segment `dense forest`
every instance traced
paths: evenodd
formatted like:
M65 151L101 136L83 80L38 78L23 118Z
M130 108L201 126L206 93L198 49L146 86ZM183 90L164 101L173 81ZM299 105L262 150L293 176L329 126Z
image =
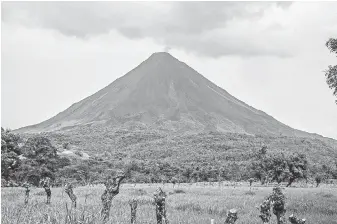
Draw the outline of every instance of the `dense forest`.
M81 185L99 183L113 172L123 169L127 174L127 181L132 183L179 182L192 182L245 181L252 179L259 181L263 184L267 181L280 182L287 181L288 185L297 180L337 178L337 150L332 146L318 139L293 138L282 136L253 136L241 134L212 132L195 134L175 135L169 135L160 132L139 130L127 131L118 129L96 136L94 131L87 135L83 132L27 134L18 134L1 128L1 164L2 186L13 186L20 185L27 181L34 185L38 185L40 179L47 176L51 178L55 185L62 185L67 181L71 181Z

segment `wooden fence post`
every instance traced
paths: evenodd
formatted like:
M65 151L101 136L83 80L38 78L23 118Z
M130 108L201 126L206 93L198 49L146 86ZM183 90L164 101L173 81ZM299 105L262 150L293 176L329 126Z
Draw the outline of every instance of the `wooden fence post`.
M106 188L104 192L101 197L102 204L103 206L101 212L101 216L103 219L103 223L104 223L109 219L109 215L111 206L112 200L119 192L119 189L121 181L125 178L125 175L123 173L122 175L118 175L118 176L111 179L108 179L104 184Z
M166 211L165 200L166 196L165 191L164 193L160 187L159 187L155 193L154 195L154 199L156 207L156 210L157 224L169 224L169 222L166 216Z
M28 204L29 196L30 189L28 188L30 187L28 183L26 181L23 185L23 186L26 190L25 191L25 195L24 204Z
M253 181L254 183L254 179L252 178L251 178L250 177L249 182L251 188Z
M234 224L238 218L237 215L237 211L236 209L232 209L228 211L226 221L225 219L225 224Z
M75 209L77 204L76 201L77 199L75 194L73 192L73 185L71 183L67 183L65 187L65 193L67 193L72 202L72 205Z
M260 213L259 217L262 219L263 223L269 223L271 216L270 210L270 206L271 202L269 197L267 197L260 206Z
M250 191L251 191L252 185L254 181L253 177L252 179L251 177L249 180Z
M299 219L294 216L294 214L293 214L289 216L289 221L293 224L305 224L306 220L307 219Z
M42 184L42 186L45 190L47 196L47 200L46 204L50 204L51 198L51 188L50 190L51 184L51 179L48 177L43 178L40 182L40 187Z
M262 219L263 223L269 223L271 215L270 212L271 204L273 208L273 213L274 213L277 219L277 224L285 224L285 211L286 213L285 204L285 197L281 190L280 186L277 186L273 188L273 192L267 197L261 205L260 208L260 213L259 217Z
M277 219L277 224L284 224L286 223L285 218L286 209L285 208L285 197L281 190L280 186L277 186L273 188L273 192L271 196L271 199L273 203L273 213L276 215Z
M137 204L137 200L135 199L133 199L129 201L129 204L131 208L131 224L136 224L136 214Z

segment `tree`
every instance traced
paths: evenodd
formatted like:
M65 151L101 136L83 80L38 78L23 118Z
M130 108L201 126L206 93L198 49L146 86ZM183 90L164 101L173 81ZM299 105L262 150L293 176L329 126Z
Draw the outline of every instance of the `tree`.
M36 136L28 139L22 149L23 154L28 158L37 160L37 161L42 164L44 163L48 163L49 158L56 158L57 156L57 149L53 146L48 138L41 136Z
M28 139L22 147L21 150L25 159L22 162L22 166L18 170L16 174L17 181L21 182L28 179L29 182L34 185L38 184L39 180L44 177L49 177L54 180L55 174L62 164L58 163L60 159L57 154L57 150L51 143L49 139L43 136L35 136ZM60 160L64 162L66 161Z
M325 71L326 81L330 89L334 90L333 95L335 95L337 98L337 65L331 66L330 64L328 67L328 70ZM327 48L331 51L329 52L336 54L337 57L337 39L330 38L326 43ZM335 102L336 102L337 105L337 99Z
M337 54L337 39L331 38L326 42L326 45L330 51Z
M12 151L4 153L1 153L1 176L7 181L13 177L15 171L15 169L16 171L20 164L20 160L17 154Z
M288 164L288 160L282 152L281 154L273 155L275 156L271 157L268 167L269 173L271 177L271 181L276 181L278 184L285 180L290 174Z
M13 133L8 130L4 130L2 127L1 130L1 153L12 152L16 153L18 155L22 154L19 146L20 140L21 140L19 135Z
M21 150L19 146L20 138L20 136L16 134L10 132L10 130L5 130L1 127L1 176L7 181L8 181L14 177L14 174L20 165L20 162L19 155L21 155Z
M26 159L24 160L23 160L21 165L15 173L15 178L17 182L21 182L21 183L26 181L35 186L38 186L40 181L42 177L49 177L54 180L55 176L54 172L49 169L45 164L41 165L37 162L34 160Z
M303 178L307 180L307 176L308 164L306 157L304 154L298 154L294 155L291 155L288 161L288 166L290 174L287 187L289 186L297 179Z
M255 160L251 163L250 168L250 177L256 178L260 181L262 185L264 184L268 173L269 168L268 168L270 161L270 157L271 156L267 155L267 148L268 147L264 146L255 154Z
M298 154L284 155L284 153L269 153L271 154L264 153L262 156L260 152L257 158L257 160L252 163L250 168L251 168L252 177L256 177L260 180L263 185L266 178L270 178L272 182L273 181L280 183L287 180L289 186L297 179L303 178L307 179L307 173L308 163L306 157L302 154Z

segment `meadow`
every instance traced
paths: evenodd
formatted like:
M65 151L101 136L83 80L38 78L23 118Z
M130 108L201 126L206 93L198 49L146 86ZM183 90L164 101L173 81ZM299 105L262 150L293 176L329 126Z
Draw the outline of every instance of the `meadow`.
M122 184L118 195L113 199L109 223L114 224L123 224L130 223L130 208L128 201L134 198L138 199L137 218L137 224L143 224L156 223L155 208L152 195L159 186L167 193L167 215L170 223L185 224L209 224L213 218L215 224L224 222L227 211L232 208L237 208L239 218L236 223L241 224L255 224L262 223L259 217L259 206L267 195L272 192L272 187L253 186L251 189L246 183L234 186L213 184L213 186L201 184L181 184L175 187L171 184L136 184ZM98 223L101 204L100 196L104 190L104 186L86 186L74 188L74 192L77 197L77 209L70 209L71 201L61 188L52 188L52 198L50 206L45 204L46 196L43 188L31 188L29 202L26 206L24 202L25 188L1 188L1 224L8 224L17 223L34 224L39 223L44 224L55 223ZM286 217L293 213L298 217L307 219L307 223L324 224L337 224L337 188L330 185L323 185L317 188L311 186L284 188L283 192L286 196ZM277 223L274 214L270 223ZM69 221L69 217L76 218L76 221Z

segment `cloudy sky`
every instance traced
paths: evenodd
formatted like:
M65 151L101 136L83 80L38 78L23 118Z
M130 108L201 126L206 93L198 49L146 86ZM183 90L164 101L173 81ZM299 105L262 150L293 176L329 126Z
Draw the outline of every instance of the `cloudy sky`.
M154 52L168 50L173 56L186 63L237 98L258 109L262 110L282 122L298 129L319 134L337 139L337 106L334 102L335 98L325 82L324 71L330 64L337 64L336 57L329 53L324 43L331 37L337 37L337 2L280 2L276 3L264 2L115 2L20 2L2 2L1 27L1 125L13 129L41 122L64 110L74 103L94 93L129 71L147 58Z

